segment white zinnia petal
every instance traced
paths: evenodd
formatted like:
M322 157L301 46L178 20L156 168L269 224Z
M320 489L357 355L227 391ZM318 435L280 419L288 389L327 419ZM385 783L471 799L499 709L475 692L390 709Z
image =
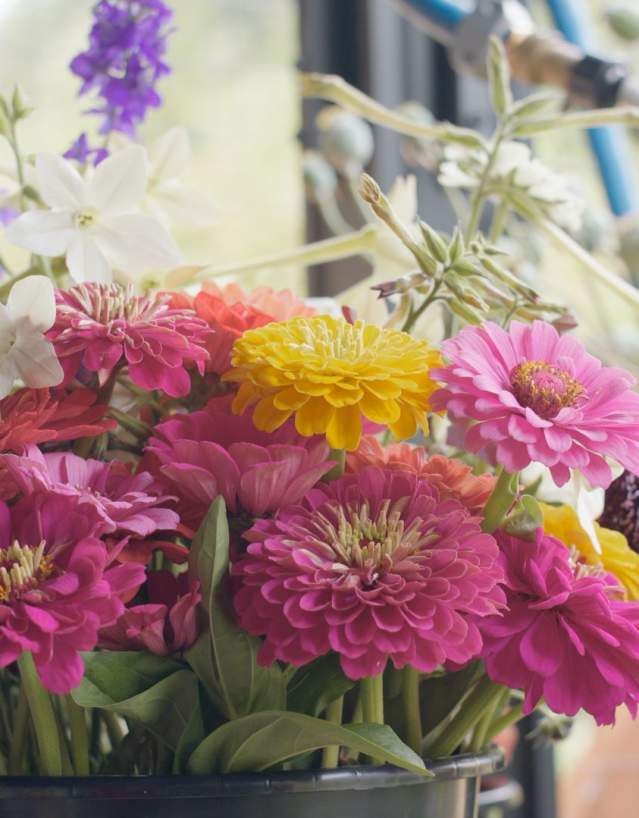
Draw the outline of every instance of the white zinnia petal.
M15 323L25 321L35 329L45 333L55 322L56 310L54 289L51 280L45 276L37 275L32 275L14 284L8 297L7 306L11 320Z
M5 356L0 363L0 399L6 397L11 391L17 375L14 362L11 356Z
M174 127L152 142L148 147L148 155L150 167L149 182L151 186L180 176L189 166L191 159L190 143L186 129L179 127Z
M113 267L124 273L136 274L151 269L169 269L178 265L181 261L179 250L166 230L152 217L142 214L128 214L113 217L102 222L94 234L98 245Z
M135 145L118 152L104 160L96 169L88 185L91 202L103 217L134 211L145 195L147 183L147 156L143 147Z
M36 210L24 213L6 229L5 234L10 242L38 254L46 256L56 256L64 254L75 233L72 214L68 212L60 212Z
M71 277L76 283L91 282L102 282L107 283L112 280L111 266L96 241L96 230L83 232L79 230L74 236L69 246L66 256L66 262Z
M34 388L41 388L60 384L65 375L56 355L53 345L41 334L32 331L24 334L19 333L9 355L13 361L17 373L27 386Z
M72 164L60 156L48 153L40 153L36 159L36 168L38 192L43 200L49 207L75 210L87 204L87 187L85 182Z

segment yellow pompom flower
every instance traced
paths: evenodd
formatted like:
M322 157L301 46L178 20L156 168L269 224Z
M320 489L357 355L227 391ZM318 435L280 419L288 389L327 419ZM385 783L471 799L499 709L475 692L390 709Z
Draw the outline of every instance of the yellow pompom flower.
M604 528L595 522L594 526L601 546L602 554L597 552L590 538L580 523L576 511L568 505L554 506L541 503L545 533L554 536L568 547L575 547L589 565L601 565L607 571L615 575L625 589L628 599L639 600L639 555L631 549L624 535L619 532Z
M429 398L438 385L429 375L430 368L442 365L439 353L426 343L403 332L357 321L353 324L327 314L309 317L297 317L287 322L273 323L244 333L234 344L232 355L232 369L224 376L225 380L238 382L240 386L233 403L233 411L238 415L254 404L253 421L258 429L270 432L278 428L294 414L297 431L304 436L325 434L331 448L353 450L358 446L362 432L362 417L387 426L398 439L410 438L419 428L428 431L426 414L430 409Z

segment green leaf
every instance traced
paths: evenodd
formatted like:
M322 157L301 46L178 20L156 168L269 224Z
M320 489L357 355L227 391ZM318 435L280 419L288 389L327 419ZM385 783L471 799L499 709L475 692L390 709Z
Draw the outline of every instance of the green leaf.
M354 682L346 677L342 672L338 655L331 653L316 660L303 668L296 676L288 692L287 709L315 716L319 716L327 706L350 690L354 686Z
M512 103L512 95L510 85L510 75L508 61L502 41L497 36L492 36L490 42L487 69L493 108L498 117L503 118L508 112Z
M86 708L99 708L110 711L139 723L172 748L176 747L189 722L197 702L197 678L190 670L182 669L169 675L135 695L119 700L113 696L113 692L108 692L86 677L71 694L76 703Z
M543 515L538 502L533 495L526 494L521 497L503 523L503 528L511 535L527 540L534 540L535 534L538 528L543 527Z
M448 249L446 243L439 233L429 226L427 223L420 221L420 227L423 238L430 253L438 262L443 263L447 262L448 258Z
M189 571L192 578L200 580L204 607L208 613L208 628L190 650L186 652L185 657L220 711L231 720L259 710L284 709L286 700L286 687L283 675L277 664L265 669L257 665L257 655L260 642L235 624L230 613L230 606L225 598L226 586L229 573L229 529L224 499L220 496L214 500L193 542L189 559Z
M112 701L122 701L143 692L170 675L184 669L183 665L171 659L139 651L101 651L83 653L85 668L84 679L92 683L96 688L109 696Z
M223 725L208 736L192 754L188 764L188 771L193 774L260 772L302 754L328 746L340 745L423 775L429 775L421 758L401 741L388 726L368 724L336 725L307 715L289 712L268 711L253 714Z
M179 739L175 751L172 770L173 774L183 774L186 770L186 766L191 755L203 740L205 736L203 717L200 701L199 690L196 692L197 698L197 704L193 709L189 719L185 726L184 730Z
M549 108L556 108L563 98L561 95L550 92L539 92L528 96L516 102L511 106L510 113L511 118L520 121L544 112Z
M477 661L470 663L458 671L433 674L422 679L420 686L420 695L424 734L428 733L453 715L457 706L471 689L483 672L482 663Z

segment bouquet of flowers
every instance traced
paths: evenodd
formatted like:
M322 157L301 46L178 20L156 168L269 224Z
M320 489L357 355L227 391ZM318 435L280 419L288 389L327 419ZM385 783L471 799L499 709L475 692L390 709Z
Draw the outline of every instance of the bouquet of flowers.
M636 501L639 466L639 396L628 371L602 365L567 331L574 322L564 308L545 301L519 277L499 243L507 218L524 218L574 250L575 243L563 229L579 222L580 206L564 183L544 168L517 137L570 124L591 125L598 113L557 115L547 94L512 101L502 46L492 42L489 71L498 127L491 139L448 124L425 124L384 108L333 77L306 76L302 90L411 137L415 146L442 145L437 165L443 186L469 190L467 219L447 237L415 218L405 221L370 176L361 177L359 192L372 217L363 228L324 243L322 252L373 256L375 292L385 309L380 323L346 307L326 314L290 291L215 285L207 268L196 270L180 291L164 284L181 261L174 241L147 201L180 193L169 161L181 134L172 133L149 152L133 141L136 126L155 104L172 13L161 0L99 0L88 50L72 61L85 93L96 93L103 140L95 149L84 133L65 154L24 159L16 126L29 113L19 92L0 102L0 126L16 157L15 189L5 204L6 238L32 252L28 269L6 271L0 310L0 771L13 775L57 775L244 772L388 762L428 776L428 760L487 747L501 730L537 708L549 719L587 711L601 724L612 724L619 705L635 714L639 697L639 564ZM603 517L595 523L589 500L612 483ZM478 231L488 199L497 200L489 237Z

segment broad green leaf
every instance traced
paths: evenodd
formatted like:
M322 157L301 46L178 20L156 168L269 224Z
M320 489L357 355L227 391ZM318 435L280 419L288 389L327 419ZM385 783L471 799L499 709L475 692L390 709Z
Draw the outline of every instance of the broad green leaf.
M194 647L187 652L185 657L219 709L231 720L259 710L284 709L286 692L283 674L277 664L265 669L257 665L257 654L260 644L257 639L238 627L233 621L230 611L230 606L225 598L226 583L229 573L229 529L224 499L220 496L214 500L193 542L189 560L190 575L201 582L203 603L208 614L208 632L204 632Z
M79 687L72 691L73 700L80 705L87 708L99 708L113 712L130 719L142 725L172 748L176 747L190 719L197 702L197 678L190 670L182 669L169 675L133 696L119 700L85 676Z
M369 724L338 725L298 713L275 711L268 711L249 715L224 725L208 735L191 756L187 769L192 774L255 772L262 771L302 754L328 746L340 745L423 775L430 775L420 757L402 742L388 726Z
M512 95L510 85L510 74L508 60L503 43L498 37L492 36L490 42L487 69L493 108L498 117L503 118L508 112L512 103Z
M106 694L114 701L121 701L132 697L146 690L163 679L184 668L183 665L171 659L154 655L143 651L101 651L83 653L85 668L84 678Z
M350 690L354 686L354 682L346 677L341 670L339 658L336 654L331 653L316 660L303 668L296 676L288 692L286 709L318 717L327 706Z
M186 770L186 766L191 755L205 737L205 733L199 691L200 690L196 690L197 702L191 713L190 717L178 742L175 751L172 770L173 774L183 774Z

